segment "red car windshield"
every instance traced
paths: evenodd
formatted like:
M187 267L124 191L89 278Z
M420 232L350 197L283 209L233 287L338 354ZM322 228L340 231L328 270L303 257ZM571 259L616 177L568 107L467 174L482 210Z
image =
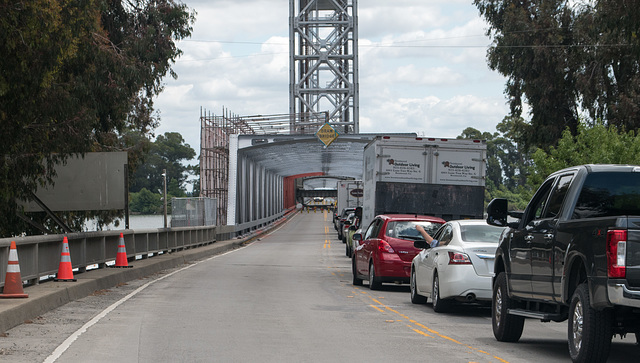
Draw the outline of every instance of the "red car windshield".
M423 239L419 232L415 228L416 225L421 225L429 235L433 236L436 232L441 226L441 223L437 223L425 221L392 221L387 224L387 229L385 233L389 237L415 240L419 239Z

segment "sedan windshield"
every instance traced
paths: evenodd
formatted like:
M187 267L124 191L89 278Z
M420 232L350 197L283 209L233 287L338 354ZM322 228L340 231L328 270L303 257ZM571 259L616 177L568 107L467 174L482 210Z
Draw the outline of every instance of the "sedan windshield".
M498 243L501 234L505 228L486 225L462 225L460 229L462 240L466 242L493 242Z
M441 227L441 223L436 223L424 221L393 221L388 223L387 228L387 236L396 238L411 239L415 240L419 239L423 239L419 232L416 230L415 226L419 224L423 227L428 234L433 236L437 230Z

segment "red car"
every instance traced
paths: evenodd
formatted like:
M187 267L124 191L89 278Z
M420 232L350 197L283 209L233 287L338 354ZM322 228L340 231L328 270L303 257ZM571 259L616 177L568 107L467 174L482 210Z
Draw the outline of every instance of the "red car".
M415 229L416 224L422 225L427 233L433 236L445 221L441 218L429 216L401 214L378 215L367 228L365 234L355 233L353 238L358 244L353 254L352 261L353 285L362 285L363 280L368 280L370 289L375 290L380 288L382 283L409 283L410 277L412 260L421 250L414 246L414 241L423 239L419 232Z

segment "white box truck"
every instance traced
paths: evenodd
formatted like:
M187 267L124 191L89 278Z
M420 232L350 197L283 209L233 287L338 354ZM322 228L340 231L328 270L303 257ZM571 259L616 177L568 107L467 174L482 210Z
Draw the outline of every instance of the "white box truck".
M345 208L354 208L362 206L363 196L363 180L341 180L337 182L337 190L336 207L334 215L334 228L339 231L339 221L341 217L347 217L341 215Z
M345 208L354 208L362 205L363 189L363 180L342 180L337 182L337 202L336 206L338 211L341 211Z
M484 196L486 169L486 140L479 140L397 136L377 136L364 148L364 172L363 229L379 214L396 214L400 213L430 215L448 220L457 219L482 219L484 214Z

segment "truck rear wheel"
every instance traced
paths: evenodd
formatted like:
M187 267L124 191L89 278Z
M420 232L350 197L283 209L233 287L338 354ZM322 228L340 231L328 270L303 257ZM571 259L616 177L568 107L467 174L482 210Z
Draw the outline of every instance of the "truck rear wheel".
M596 310L591 307L589 293L587 284L584 283L578 286L572 297L570 307L570 312L568 324L568 342L570 355L573 362L606 362L610 351L612 336L612 316L610 310Z
M508 309L513 308L515 304L514 300L510 299L508 295L506 273L500 272L494 285L492 303L492 324L494 336L498 341L507 342L517 342L520 338L523 331L525 317L513 315L508 314Z

